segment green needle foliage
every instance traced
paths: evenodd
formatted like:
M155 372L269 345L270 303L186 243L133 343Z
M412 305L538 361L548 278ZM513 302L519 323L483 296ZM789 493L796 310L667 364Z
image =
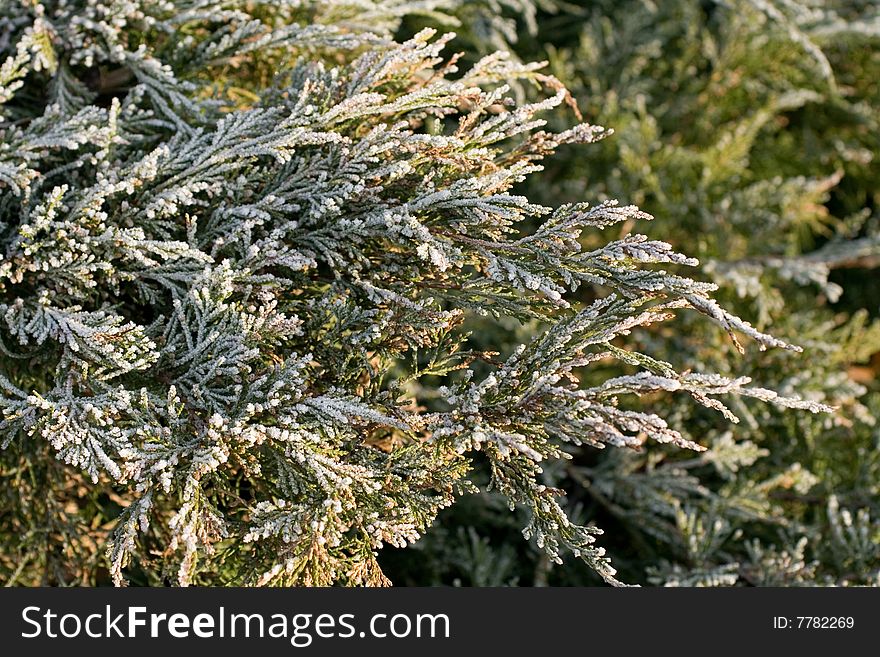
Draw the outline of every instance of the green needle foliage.
M725 473L765 455L763 447L696 431L690 420L722 428L737 420L727 401L754 426L841 426L828 402L847 402L813 390L812 379L757 373L755 386L720 346L711 358L681 346L718 338L797 368L799 348L737 317L713 299L717 286L685 275L697 262L659 239L630 232L650 215L604 197L542 200L519 192L548 179L541 162L560 148L581 150L607 133L593 124L546 130L550 110L574 101L562 83L538 66L493 51L465 66L433 29L396 41L391 34L405 14L447 23L467 7L441 2L344 2L9 0L0 3L0 241L1 506L0 575L9 584L386 585L379 550L405 547L434 532L475 566L492 551L476 532L436 530L437 514L473 503L482 488L501 501L487 525L512 522L540 554L545 574L568 553L609 584L620 583L591 516L563 506L562 478L577 477L640 525L635 533L694 527L684 544L699 569L711 562L729 527L675 502L702 486L681 471L718 462ZM827 504L840 560L869 559L870 515L853 515L834 497ZM792 464L790 489L807 491L811 475ZM580 456L606 447L613 456L585 465ZM692 577L656 560L665 580ZM799 556L763 551L763 563ZM483 568L483 583L509 583Z
M513 44L522 59L549 59L551 72L568 86L587 119L615 129L615 134L587 151L567 147L548 161L544 175L520 189L540 202L616 198L636 204L656 218L637 229L699 259L725 307L755 320L758 329L793 338L809 352L806 358L786 352L749 350L739 359L732 344L706 325L684 315L674 331L664 327L632 337L628 344L683 369L757 378L777 391L794 391L839 408L832 416L783 413L765 405L733 403L742 421L736 427L670 397L649 400L687 438L710 448L698 456L665 449L582 451L564 467L546 471L546 484L569 489L570 511L605 528L605 543L625 581L669 585L880 585L880 381L880 221L877 180L880 173L880 10L875 2L788 0L596 1L564 6L540 17L538 34ZM434 566L433 581L474 583L481 571L461 555L456 526L474 532L482 553L500 562L509 556L508 522L487 523L494 500L486 500L470 509L444 512L450 537L429 537L422 547ZM595 581L575 567L551 568L539 553L520 549L507 574L519 583L575 584ZM583 237L585 248L598 248L636 226L631 222ZM419 575L405 562L399 567L412 582ZM611 367L600 374L619 376L628 370Z

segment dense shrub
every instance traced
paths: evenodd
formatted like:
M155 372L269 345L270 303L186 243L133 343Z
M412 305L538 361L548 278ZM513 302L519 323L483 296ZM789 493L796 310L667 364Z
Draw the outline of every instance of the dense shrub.
M570 88L586 118L615 129L616 134L586 151L567 148L550 159L542 178L522 190L539 202L615 198L634 203L657 218L638 229L700 259L725 306L808 349L809 357L751 350L738 359L731 344L701 323L684 316L678 330L635 335L630 342L679 367L757 377L779 390L795 390L839 407L835 416L792 415L754 404L735 407L744 421L735 427L683 404L651 399L687 436L711 448L700 457L665 450L584 452L547 482L568 489L576 511L607 529L604 541L626 581L675 584L877 584L880 571L880 453L878 447L880 316L878 191L880 116L880 16L875 2L729 2L610 0L568 5L540 18L537 37L523 36L514 46L524 59L550 59L551 71ZM539 552L512 551L507 520L486 529L492 499L473 509L444 512L449 535L422 544L437 581L480 582L483 561L507 564L504 581L567 583L590 582L576 567L549 570ZM621 229L584 235L586 248L596 248ZM406 573L416 581L418 574L406 563Z
M578 567L552 568L568 554L610 583L617 582L594 520L615 529L603 539L636 582L650 565L657 581L720 582L746 576L730 543L755 523L814 537L770 495L781 489L806 497L816 482L846 495L852 482L801 464L800 450L825 429L864 442L868 434L847 415L831 415L826 401L856 410L862 388L828 372L867 356L876 328L858 335L859 357L834 349L808 310L824 311L806 294L793 310L726 299L762 323L781 316L771 335L725 311L711 296L716 287L684 274L696 262L659 239L629 233L651 218L636 207L607 200L609 192L641 199L670 234L695 235L651 185L572 187L580 162L611 170L622 138L587 147L607 134L591 123L545 130L545 120L577 104L561 82L539 67L490 51L523 19L522 61L543 37L528 3L161 1L149 0L28 2L3 2L0 26L3 149L0 153L0 371L2 375L0 573L11 584L387 584L380 560L401 584L447 581L463 573L474 583L546 581ZM848 496L830 496L825 507L845 564L861 576L870 571L873 526L867 512L850 519ZM392 39L405 14L410 24L483 16L483 28L464 32L470 53L460 60L431 29ZM765 567L746 581L805 580L798 554L755 541L749 549ZM764 289L772 303L776 279L800 281L784 264L801 256L760 239L774 259ZM870 215L855 214L839 235L872 254ZM580 98L588 75L567 68L562 53L553 63ZM721 261L709 268L722 282L746 275ZM873 138L835 119L843 134L828 142ZM563 509L561 484L590 507ZM720 396L746 418L747 433L728 433L736 417ZM773 382L782 395L741 375L762 365L755 379ZM788 341L809 343L811 359L793 353ZM498 536L505 538L497 568L488 568ZM558 148L563 169L540 170ZM751 251L742 237L739 253L712 246L738 260ZM514 525L535 547L508 540ZM812 273L827 295L841 290ZM695 474L715 468L714 480L701 482ZM821 183L803 182L823 202ZM620 120L619 135L642 129ZM704 247L676 238L682 252ZM741 361L719 336L748 354ZM558 4L557 21L574 8ZM845 162L871 168L866 157ZM788 244L788 229L772 235Z

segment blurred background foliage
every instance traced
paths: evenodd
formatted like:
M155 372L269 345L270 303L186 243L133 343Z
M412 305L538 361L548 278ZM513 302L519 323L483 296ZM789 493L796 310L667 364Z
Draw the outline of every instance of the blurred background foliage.
M545 471L546 483L569 490L568 511L581 522L595 522L623 582L655 585L880 585L880 276L880 158L880 7L872 0L588 0L578 3L485 0L454 4L456 44L469 59L502 46L524 61L547 60L549 71L569 88L585 120L614 129L614 135L591 147L568 147L546 162L546 172L521 191L546 204L613 198L636 204L656 218L652 222L587 237L588 250L631 230L645 233L699 259L725 306L762 329L803 346L804 354L762 352L752 344L740 355L729 338L710 324L685 314L661 335L643 331L629 338L676 366L751 377L762 386L831 403L840 408L831 418L776 409L764 404L731 400L744 421L732 428L722 417L670 396L635 401L662 411L687 437L711 448L698 456L653 444L640 452L583 448L566 465ZM407 550L383 550L382 565L396 585L576 585L600 582L573 558L556 567L517 536L522 520L498 511L495 497L482 493L448 509L422 541ZM474 346L489 349L523 340L535 328L511 323L507 334L487 333L475 322ZM436 15L407 17L402 34L438 20ZM572 110L548 118L560 130L577 119ZM586 378L619 374L608 368L583 374Z

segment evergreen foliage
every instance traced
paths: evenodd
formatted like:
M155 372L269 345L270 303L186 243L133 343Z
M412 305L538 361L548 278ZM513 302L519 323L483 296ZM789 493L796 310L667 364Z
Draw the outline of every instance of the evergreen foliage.
M540 19L538 38L514 44L523 59L549 58L552 73L568 85L587 119L614 128L617 133L585 152L566 148L547 162L546 179L523 189L534 201L617 198L634 203L657 218L638 229L700 259L724 306L755 321L758 329L794 338L810 353L806 358L786 352L749 350L738 359L731 344L685 315L677 330L635 335L629 343L680 368L758 378L776 391L794 391L840 408L833 416L794 415L751 403L734 407L744 421L735 427L669 398L650 400L687 437L711 448L696 458L676 450L582 452L565 468L551 472L552 484L569 490L572 509L606 528L605 543L625 581L673 585L880 584L880 469L878 433L880 345L878 178L880 11L873 2L655 1L589 2ZM520 583L586 583L594 581L575 567L549 569L539 553L521 550L511 561L507 522L486 523L492 500L481 507L446 515L447 522L474 532L487 558L510 564L509 577ZM476 582L477 569L462 565L454 539L431 536L423 547L434 567L434 581ZM585 247L594 249L619 233L616 226L604 234L585 234ZM401 567L414 582L418 575L405 563Z
M548 129L589 78L554 57L557 75L494 50L518 19L541 39L531 3L10 0L0 3L0 577L8 584L385 585L415 544L442 563L426 563L417 583L467 570L472 583L526 583L520 547L504 547L498 570L485 567L492 543L480 533L515 526L534 556L535 582L570 568L553 568L566 554L609 583L637 581L648 564L657 583L733 583L745 572L730 544L754 522L791 532L793 545L748 541L751 583L800 582L826 574L807 552L818 548L803 520L771 497L779 489L793 492L795 505L825 486L821 522L834 538L820 545L839 572L870 573L877 563L876 513L858 510L841 452L821 446L817 463L801 464L800 450L827 431L866 446L871 413L845 367L870 355L880 332L862 313L841 324L817 304L787 314L781 284L818 283L826 299L845 290L827 279L831 267L876 253L870 212L841 218L815 211L840 239L798 252L807 239L786 224L761 240L759 274L750 274L749 227L731 221L739 252L715 231L709 272L723 285L747 279L759 287L745 302L688 272L694 226L672 220L692 199L663 203L652 186L557 188L553 152L562 149L563 167L594 150L606 163L623 142L592 123ZM780 25L781 40L809 53L825 87L800 103L771 105L758 120L722 142L727 169L695 187L706 220L729 195L744 218L750 199L767 214L799 225L805 188L816 206L839 175L785 172L788 184L744 183L740 195L728 182L774 169L769 160L799 147L784 143L752 174L745 156L774 116L830 97L820 150L850 167L872 168L869 101L852 102L827 52L812 40L826 22L758 9ZM465 30L473 55L461 59L446 48L450 37L426 28L405 39L394 35L406 15L412 21L451 25L486 16L483 31ZM566 508L562 488L602 501L611 532L589 508ZM610 197L652 192L637 200L657 216L657 235L631 234L651 217ZM864 450L862 475L876 492L876 457ZM619 578L602 545L625 545ZM632 554L649 537L666 547L648 559ZM463 513L462 527L437 526L447 513ZM570 5L544 6L563 19ZM873 24L847 31L863 40ZM600 75L617 75L610 62L601 62ZM702 470L717 471L714 482L699 480ZM640 123L613 126L639 135ZM756 479L752 465L772 461Z

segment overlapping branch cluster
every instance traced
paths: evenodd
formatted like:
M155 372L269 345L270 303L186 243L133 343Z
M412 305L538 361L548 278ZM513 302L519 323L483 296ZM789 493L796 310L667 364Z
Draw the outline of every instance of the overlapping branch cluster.
M554 484L569 491L570 509L582 505L586 517L599 517L623 578L655 584L692 585L876 585L880 582L877 423L880 412L880 320L876 280L880 241L877 186L880 119L878 90L880 13L877 3L840 0L660 0L656 2L595 0L556 18L545 16L535 43L516 45L523 59L549 57L551 70L580 101L585 115L618 131L583 155L570 148L547 162L550 185L539 182L524 189L533 201L625 197L657 218L638 229L700 259L705 276L720 286L715 296L726 309L754 319L757 328L796 338L810 354L804 358L783 350L750 351L741 359L716 329L693 314L682 316L674 329L634 335L631 342L680 368L759 378L768 389L797 393L839 408L835 415L792 414L770 405L733 400L732 408L744 421L735 428L674 395L649 400L652 409L709 450L695 457L679 450L607 450L600 455L584 450L569 464L550 473ZM538 558L522 551L503 581L528 582ZM581 574L560 568L551 573L551 583L583 583ZM438 564L450 561L452 551L429 539ZM620 376L621 368L609 368L589 377ZM595 249L603 237L586 233L585 243ZM490 558L498 561L505 549L496 541ZM455 574L467 582L471 566L461 566ZM462 513L457 521L480 528ZM499 536L480 529L486 541Z
M747 379L677 371L666 362L626 348L622 337L689 307L765 347L793 348L724 311L710 296L715 287L666 270L697 264L658 241L631 234L590 252L579 241L584 231L649 216L614 203L542 207L513 192L559 145L594 142L604 131L586 124L553 135L538 115L567 101L567 91L537 69L495 53L460 71L431 29L400 45L386 38L384 21L402 11L400 3L368 3L382 20L336 3L89 1L5 2L0 23L2 110L0 161L0 337L4 468L25 499L8 505L4 527L23 536L18 558L5 552L2 567L19 577L18 559L44 562L46 582L94 579L106 549L112 581L123 584L127 566L143 583L386 584L375 557L382 545L407 546L429 528L440 510L474 488L468 477L479 452L489 465L492 486L532 518L525 530L554 559L569 549L614 583L614 571L595 538L598 528L573 524L556 501L561 492L540 483L541 465L567 456L566 444L638 448L647 439L701 450L653 412L626 409L622 396L679 392L736 420L718 397L733 393L817 412L828 408L750 386ZM533 340L502 356L470 349L462 323L473 314L541 321L545 327ZM629 365L631 373L591 387L578 384L578 372L611 358ZM518 80L543 85L547 98L529 105L513 102L506 83ZM493 371L475 378L477 360ZM591 302L579 287L602 290Z

